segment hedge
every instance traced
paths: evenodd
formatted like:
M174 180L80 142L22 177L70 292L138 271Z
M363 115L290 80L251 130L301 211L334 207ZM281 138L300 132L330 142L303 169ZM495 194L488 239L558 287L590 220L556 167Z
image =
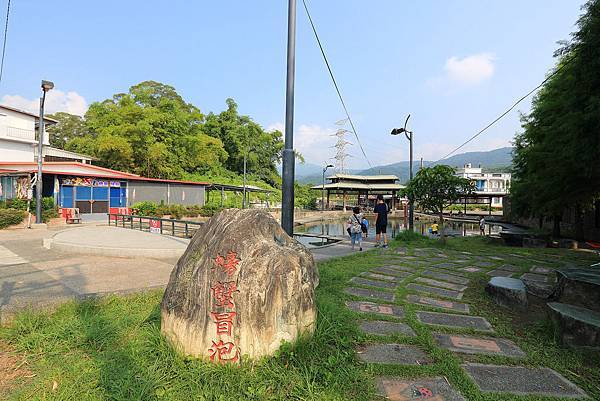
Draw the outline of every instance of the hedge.
M0 209L0 229L2 229L12 225L19 224L23 221L26 213L21 210L13 209Z

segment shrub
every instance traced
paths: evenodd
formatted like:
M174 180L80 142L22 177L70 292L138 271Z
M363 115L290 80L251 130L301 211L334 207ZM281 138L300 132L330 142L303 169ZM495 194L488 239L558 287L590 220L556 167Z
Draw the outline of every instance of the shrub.
M169 215L170 213L172 219L174 219L179 220L186 212L186 210L184 206L175 204L169 206Z
M156 216L157 207L156 203L149 201L142 201L140 202L136 202L136 203L132 205L132 210L133 209L137 210L137 214L144 216Z
M198 205L193 205L185 207L186 211L185 210L184 216L189 217L196 217L202 213L202 208Z
M21 210L13 209L7 208L9 209L0 209L0 229L13 225L21 223L25 217L25 213Z
M396 241L409 242L427 241L429 239L417 232L412 232L408 230L405 230L396 235L395 239Z
M201 209L200 215L207 217L211 217L222 209L220 206L216 205L210 205L206 204L208 205L204 205Z

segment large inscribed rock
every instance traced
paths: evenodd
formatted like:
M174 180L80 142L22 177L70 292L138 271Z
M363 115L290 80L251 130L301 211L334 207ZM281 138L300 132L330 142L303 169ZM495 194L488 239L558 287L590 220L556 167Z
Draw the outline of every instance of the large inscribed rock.
M242 356L255 359L267 355L272 355L280 346L282 341L293 342L303 333L311 334L314 330L316 315L314 290L318 283L318 274L312 255L304 246L287 235L273 217L263 211L230 209L221 212L210 219L194 236L184 255L180 258L171 274L161 305L161 330L183 353L221 363L238 362Z

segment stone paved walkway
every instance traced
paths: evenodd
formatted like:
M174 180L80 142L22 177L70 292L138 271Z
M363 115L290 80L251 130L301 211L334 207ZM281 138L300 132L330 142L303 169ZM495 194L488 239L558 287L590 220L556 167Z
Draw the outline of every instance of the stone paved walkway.
M482 256L467 252L440 251L434 248L410 249L395 249L381 255L378 265L351 279L345 291L349 298L345 305L357 314L357 325L367 336L367 343L356 348L357 356L363 363L382 365L431 365L437 363L422 339L424 331L439 348L447 350L462 358L469 356L485 355L514 360L516 364L527 355L519 346L509 339L494 336L494 328L485 318L471 314L475 305L470 305L465 293L474 277L507 276L522 277L538 284L547 282L553 269L543 266L537 266L527 272L514 265L507 264L504 258ZM586 397L584 392L557 372L545 367L536 368L510 365L485 365L466 362L461 365L466 381L470 380L480 393L496 393L537 396L576 398ZM375 377L377 392L384 399L401 401L420 400L443 401L462 401L469 400L447 378L428 376L424 370L423 377L411 378L388 376Z

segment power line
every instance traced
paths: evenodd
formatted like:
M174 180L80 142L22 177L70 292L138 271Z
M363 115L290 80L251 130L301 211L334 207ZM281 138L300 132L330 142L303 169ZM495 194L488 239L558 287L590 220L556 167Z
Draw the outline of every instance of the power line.
M430 165L436 164L452 155L459 150L476 138L500 120L516 107L517 105L539 89L549 80L558 73L576 57L574 55L548 76L538 85L516 101L513 105L482 129L462 144L443 157L432 163Z
M314 34L322 55L330 76L333 82L335 88L344 110L358 144L360 148L362 153L370 167L373 167L367 156L361 143L357 132L344 101L337 83L328 60L314 24L306 2L306 0L302 0L304 7Z
M3 44L1 60L0 65L0 83L1 83L3 75L3 71L5 58L5 54L7 39L7 35L9 19L10 7L11 0L8 0L7 5L7 9L5 26Z

